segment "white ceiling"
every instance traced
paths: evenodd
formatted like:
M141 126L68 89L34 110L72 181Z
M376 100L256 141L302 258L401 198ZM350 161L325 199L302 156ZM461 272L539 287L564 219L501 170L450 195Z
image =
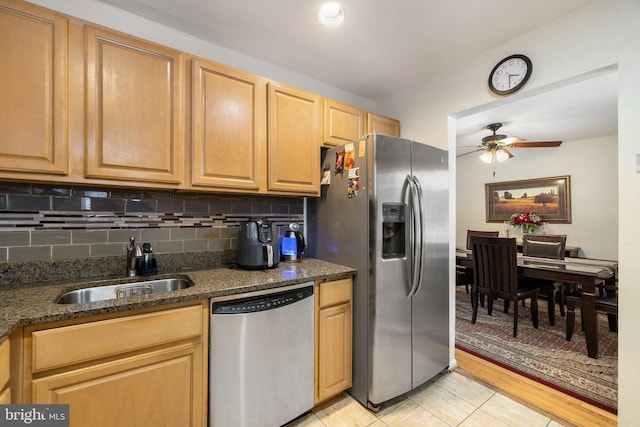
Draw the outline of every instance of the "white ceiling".
M485 126L498 122L504 124L497 133L513 137L519 137L531 142L536 141L553 141L560 140L566 143L597 138L617 134L617 73L612 70L604 70L591 76L585 76L569 82L559 84L550 89L534 90L484 106L476 108L477 111L462 115L456 122L457 148L458 155L474 150L481 144L482 137L493 134ZM521 149L511 149L513 155L522 155ZM537 150L552 150L555 148L533 148ZM473 158L472 154L464 158Z
M346 19L341 27L324 27L316 21L316 12L324 0L99 0L203 39L329 84L376 102L394 92L421 82L437 72L502 44L589 3L594 0L399 0L338 0L345 11ZM537 91L531 90L512 96L460 118L457 123L458 153L472 150L489 131L484 127L493 122L505 123L500 132L530 140L583 140L617 133L617 88L616 73L610 73L608 77L586 81L536 96L519 96Z
M589 3L594 0L399 0L338 0L347 15L342 26L333 28L320 25L315 17L322 0L99 0L211 42L305 75L373 101L378 100L404 87L410 86L449 66L495 47Z

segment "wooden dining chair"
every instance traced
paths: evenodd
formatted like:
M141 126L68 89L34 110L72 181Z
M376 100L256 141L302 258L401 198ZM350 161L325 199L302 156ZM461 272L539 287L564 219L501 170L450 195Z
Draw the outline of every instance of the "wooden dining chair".
M566 240L566 235L553 235L525 234L523 238L522 251L524 256L553 259L564 259ZM561 316L565 316L564 306L565 300L564 284L561 282L555 282L542 279L524 278L521 286L527 288L539 288L539 295L544 295L547 300L548 316L550 325L555 325L555 302L557 298Z
M522 288L519 282L517 262L517 248L515 238L504 238L471 236L471 241L473 264L474 283L472 287L472 316L471 323L475 325L477 317L479 295L487 295L487 311L490 316L492 312L494 299L500 298L505 300L505 313L508 308L508 302L513 301L514 310L513 336L517 338L518 302L527 298L531 299L531 317L534 328L538 328L538 289Z
M596 312L602 312L607 314L608 320L609 330L613 332L618 332L618 301L617 292L608 292L607 296L596 296L595 300ZM582 309L583 304L581 296L567 296L566 301L567 305L566 336L566 340L570 341L573 334L575 321L575 309L577 308Z
M456 286L465 286L466 293L469 293L469 287L473 282L473 269L460 266L456 266ZM467 230L466 245L466 249L471 250L471 246L470 239L473 236L494 237L498 237L500 231L487 231L471 230Z

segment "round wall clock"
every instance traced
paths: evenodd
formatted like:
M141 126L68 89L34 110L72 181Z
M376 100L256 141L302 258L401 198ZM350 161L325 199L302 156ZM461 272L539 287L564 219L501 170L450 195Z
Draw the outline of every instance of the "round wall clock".
M513 93L522 88L529 78L532 71L532 64L530 59L526 55L517 54L506 57L497 64L490 73L488 81L489 87L493 92L499 95L507 95Z

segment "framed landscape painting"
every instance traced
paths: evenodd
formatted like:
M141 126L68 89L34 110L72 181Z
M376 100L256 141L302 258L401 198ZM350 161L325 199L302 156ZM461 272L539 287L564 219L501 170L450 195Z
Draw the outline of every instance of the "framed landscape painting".
M570 176L557 176L559 177L540 178L515 181L492 183L485 184L486 217L487 222L503 222L509 220L512 214L522 212L533 212L539 215L543 222L556 223L571 223Z

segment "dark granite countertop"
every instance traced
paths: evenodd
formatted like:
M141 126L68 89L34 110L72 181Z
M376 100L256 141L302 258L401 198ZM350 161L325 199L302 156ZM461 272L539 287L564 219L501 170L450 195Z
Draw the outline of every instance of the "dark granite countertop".
M355 269L315 259L305 259L298 263L281 262L275 269L249 271L230 267L161 274L147 277L110 277L12 285L0 287L0 300L3 306L0 312L0 344L18 327L62 320L79 318L106 313L119 312L153 306L227 295L263 290L316 280L329 279L356 273ZM186 276L194 282L194 286L176 291L81 304L58 304L54 302L60 295L71 290L94 286Z

